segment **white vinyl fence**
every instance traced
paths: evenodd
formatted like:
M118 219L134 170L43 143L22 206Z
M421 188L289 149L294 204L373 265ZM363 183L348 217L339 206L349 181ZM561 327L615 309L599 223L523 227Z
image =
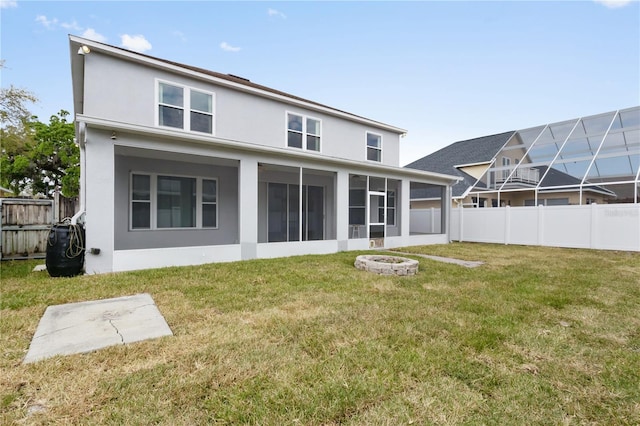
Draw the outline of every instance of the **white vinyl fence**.
M545 246L633 251L640 251L640 204L612 204L602 205L585 205L485 208L460 208L452 209L451 217L450 240L456 241Z
M410 234L414 235L417 234L437 234L441 233L441 209L431 208L427 209L410 209Z

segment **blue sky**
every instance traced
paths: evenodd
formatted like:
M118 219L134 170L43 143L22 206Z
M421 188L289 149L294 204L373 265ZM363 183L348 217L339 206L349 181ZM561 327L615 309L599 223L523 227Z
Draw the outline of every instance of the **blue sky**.
M2 88L13 85L33 91L41 101L30 109L44 121L61 109L72 110L68 33L143 52L158 57L248 78L252 81L346 111L407 129L409 134L401 141L401 166L456 141L629 107L640 104L640 3L636 1L613 1L371 2L340 2L92 1L0 1L1 37L0 56L6 63L1 75Z

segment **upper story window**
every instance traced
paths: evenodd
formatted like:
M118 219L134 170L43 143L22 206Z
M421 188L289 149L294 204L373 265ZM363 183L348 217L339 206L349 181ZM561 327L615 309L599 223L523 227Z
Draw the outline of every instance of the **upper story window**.
M177 128L190 131L214 134L214 123L213 119L214 111L214 94L199 90L165 82L158 82L158 126Z
M367 132L366 135L366 140L367 160L371 161L380 162L382 161L382 136L378 134Z
M320 152L321 130L321 120L298 114L291 113L287 113L287 146L297 148Z

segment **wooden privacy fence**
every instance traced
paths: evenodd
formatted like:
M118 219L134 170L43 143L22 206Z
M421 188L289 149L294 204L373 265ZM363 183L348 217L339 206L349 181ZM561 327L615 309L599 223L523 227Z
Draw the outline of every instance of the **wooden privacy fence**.
M0 228L1 240L1 256L2 260L11 259L45 258L46 254L48 234L51 226L67 217L71 217L75 212L77 199L58 196L54 200L48 199L32 199L6 198L0 199L1 223Z

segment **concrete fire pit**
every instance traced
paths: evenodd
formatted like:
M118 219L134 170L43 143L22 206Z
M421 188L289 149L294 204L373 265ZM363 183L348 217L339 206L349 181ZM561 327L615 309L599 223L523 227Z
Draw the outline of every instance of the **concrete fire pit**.
M384 255L359 255L354 262L354 266L358 269L383 275L397 275L402 276L415 275L418 270L418 261L403 257Z

